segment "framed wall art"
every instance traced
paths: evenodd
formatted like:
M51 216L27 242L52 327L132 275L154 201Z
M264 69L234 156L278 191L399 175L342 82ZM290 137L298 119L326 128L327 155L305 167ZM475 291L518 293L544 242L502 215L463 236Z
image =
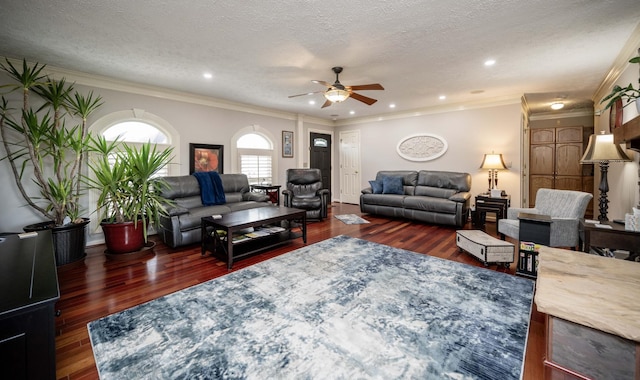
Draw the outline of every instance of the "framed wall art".
M422 133L405 137L397 144L397 153L404 159L412 161L426 161L433 160L443 155L448 150L448 145L445 139L436 135L428 133Z
M223 173L223 145L198 144L190 143L189 146L190 173L199 172L216 171L221 174Z
M292 158L294 156L293 151L293 132L291 131L282 131L282 157L288 158Z

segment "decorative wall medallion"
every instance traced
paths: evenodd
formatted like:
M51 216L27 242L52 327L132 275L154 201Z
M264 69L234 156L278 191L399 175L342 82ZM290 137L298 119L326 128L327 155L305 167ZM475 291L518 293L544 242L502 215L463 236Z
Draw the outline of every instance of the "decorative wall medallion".
M439 136L426 133L408 136L401 140L400 141L397 146L397 153L403 158L412 161L427 161L435 159L443 155L446 151L448 147L446 140Z

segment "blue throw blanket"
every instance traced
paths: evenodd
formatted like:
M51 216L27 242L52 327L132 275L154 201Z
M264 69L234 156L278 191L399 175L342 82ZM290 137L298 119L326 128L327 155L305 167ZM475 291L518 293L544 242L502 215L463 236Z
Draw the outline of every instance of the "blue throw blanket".
M206 172L197 172L193 173L199 183L202 202L204 206L218 205L226 203L226 200L220 176L218 172L212 171Z

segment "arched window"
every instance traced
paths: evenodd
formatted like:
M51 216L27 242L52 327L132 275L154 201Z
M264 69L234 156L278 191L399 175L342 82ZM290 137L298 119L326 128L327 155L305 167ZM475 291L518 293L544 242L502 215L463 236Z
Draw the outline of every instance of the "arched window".
M266 183L271 184L273 180L273 156L274 152L273 145L269 139L258 133L253 132L244 134L237 138L236 145L240 172L246 175L250 184L262 184Z
M117 138L121 141L133 146L150 141L156 144L158 149L173 147L173 162L162 170L157 176L179 175L179 169L180 147L180 137L177 131L164 119L140 109L132 109L111 113L100 118L89 127L89 131L94 135L102 135L110 142ZM92 219L89 229L88 243L98 243L102 241L102 233L99 226L99 221ZM97 199L96 191L89 191L89 203L91 213L95 210Z

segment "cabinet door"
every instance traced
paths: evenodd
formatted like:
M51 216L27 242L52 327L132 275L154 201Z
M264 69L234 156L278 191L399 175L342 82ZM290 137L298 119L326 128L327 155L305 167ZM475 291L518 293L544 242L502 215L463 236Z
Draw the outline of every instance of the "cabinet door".
M530 146L530 174L544 174L553 175L555 171L554 163L555 159L555 144L540 144Z
M583 141L583 132L584 128L580 127L567 127L563 128L556 128L556 143L571 143L569 142L582 143Z
M555 189L563 190L567 190L582 191L583 187L582 180L582 176L556 176L555 181Z
M530 144L543 144L554 143L555 139L555 133L554 129L530 129Z
M580 176L582 173L582 165L579 163L583 153L581 143L575 143L571 144L557 144L555 153L556 155L556 175L571 175Z
M554 176L550 175L531 175L529 182L530 186L529 189L529 207L535 207L535 199L537 192L538 188L545 188L554 189Z

